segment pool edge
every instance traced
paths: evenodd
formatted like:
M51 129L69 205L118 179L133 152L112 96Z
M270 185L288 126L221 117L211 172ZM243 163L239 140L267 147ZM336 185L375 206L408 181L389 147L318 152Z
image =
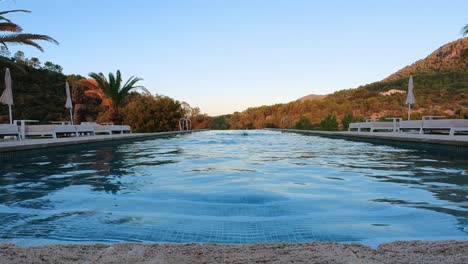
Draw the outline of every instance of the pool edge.
M19 141L3 142L0 143L0 153L5 153L12 152L33 150L53 148L84 144L92 144L116 141L129 140L133 140L153 138L184 134L188 134L195 132L210 131L206 129L200 129L202 130L179 131L166 132L146 133L119 134L111 135L104 135L80 137L63 138L51 139L52 138L44 139L31 139Z

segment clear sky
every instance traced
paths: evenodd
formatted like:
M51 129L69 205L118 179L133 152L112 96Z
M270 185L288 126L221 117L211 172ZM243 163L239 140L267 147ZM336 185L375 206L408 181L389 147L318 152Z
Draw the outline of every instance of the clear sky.
M292 101L308 94L325 94L380 80L402 67L426 56L441 45L461 37L460 30L468 21L468 0L340 0L136 0L5 0L0 3L2 9L30 9L32 14L16 14L9 17L22 26L25 32L47 34L58 40L61 45L44 44L46 51L41 53L29 48L21 46L27 57L37 56L43 62L49 60L62 66L66 74L77 73L85 76L90 72L114 72L119 68L126 78L135 75L144 78L144 85L154 93L167 95L195 106L212 115L231 113L255 106ZM12 53L19 47L12 47Z

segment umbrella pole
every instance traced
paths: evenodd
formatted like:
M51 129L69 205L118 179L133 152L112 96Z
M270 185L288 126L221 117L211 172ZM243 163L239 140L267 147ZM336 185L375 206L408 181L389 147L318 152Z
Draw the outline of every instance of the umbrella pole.
M9 110L10 124L13 124L12 115L12 109L10 104L9 106Z
M411 104L408 104L408 120L410 120L411 106Z
M73 125L73 121L72 108L69 109L70 113L70 120L72 125Z

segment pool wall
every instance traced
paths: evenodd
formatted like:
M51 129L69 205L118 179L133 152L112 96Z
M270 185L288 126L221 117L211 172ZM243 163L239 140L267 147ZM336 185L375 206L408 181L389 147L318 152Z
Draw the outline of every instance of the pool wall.
M365 142L398 147L409 147L444 153L449 153L448 150L453 154L460 155L468 155L468 136L429 135L409 134L395 133L377 132L373 133L369 132L363 132L359 133L355 132L341 132L319 131L306 130L288 129L267 129L273 131L278 131L295 133L312 135L330 138L342 139L354 141Z
M59 147L74 145L92 144L106 142L126 140L136 140L168 136L181 134L185 134L194 132L207 131L205 130L192 130L190 131L159 132L155 133L138 133L126 134L104 135L80 137L74 137L51 139L53 138L39 139L30 139L19 141L18 140L5 142L0 142L0 153L20 151L29 150Z

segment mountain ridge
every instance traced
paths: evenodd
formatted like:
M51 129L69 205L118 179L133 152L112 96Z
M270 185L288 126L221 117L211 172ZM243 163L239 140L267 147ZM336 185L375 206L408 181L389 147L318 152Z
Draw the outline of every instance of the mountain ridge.
M436 72L441 72L460 71L458 70L466 71L468 67L468 61L461 58L461 53L466 49L468 49L468 36L448 43L438 48L426 57L406 66L385 78L381 81L392 81L400 78L407 77L412 74L420 74Z
M307 100L308 95L288 103L254 107L250 107L242 112L237 112L224 117L228 128L249 128L282 127L281 121L286 115L290 118L293 124L304 117L316 127L327 115L335 115L338 121L351 114L355 120L359 120L371 118L402 117L406 115L407 108L405 101L409 75L413 75L415 89L416 103L413 107L412 118L419 119L424 115L443 115L449 117L468 118L468 60L460 55L468 49L468 38L462 38L441 46L424 58L404 67L380 81L349 89L340 90L316 100Z

